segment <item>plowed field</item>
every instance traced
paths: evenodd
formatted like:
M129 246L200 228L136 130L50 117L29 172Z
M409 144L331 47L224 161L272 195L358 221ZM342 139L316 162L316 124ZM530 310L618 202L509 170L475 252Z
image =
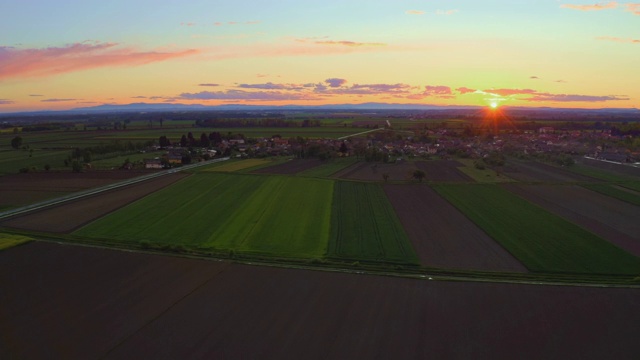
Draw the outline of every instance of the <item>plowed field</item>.
M422 263L427 266L449 268L501 271L527 272L526 268L509 253L466 217L429 187L418 185L386 185L384 189L392 204Z
M505 188L529 201L590 231L635 255L640 257L640 207L622 201L578 186L562 185L530 185L504 184Z
M129 359L285 359L452 359L538 359L559 358L598 359L638 359L637 335L640 331L640 313L639 290L484 283L447 282L250 266L35 242L0 253L0 358Z

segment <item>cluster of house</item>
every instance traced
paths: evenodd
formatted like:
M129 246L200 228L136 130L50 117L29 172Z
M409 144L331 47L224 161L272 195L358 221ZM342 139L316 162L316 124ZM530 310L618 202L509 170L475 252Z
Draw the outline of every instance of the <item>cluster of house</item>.
M618 162L640 161L640 154L630 152L625 149L604 148L603 143L611 143L612 136L609 130L588 131L574 130L557 130L553 127L545 126L537 130L504 132L494 136L461 136L446 130L428 131L428 141L421 141L418 136L391 136L381 139L375 136L355 137L348 140L326 139L316 139L284 138L280 137L252 139L248 142L243 139L231 140L224 140L214 149L199 149L195 157L194 162L221 154L230 154L232 149L235 157L262 157L296 155L300 150L317 146L337 153L346 142L348 152L339 155L356 156L365 156L366 151L373 149L397 158L404 156L428 157L433 156L447 157L453 155L481 158L493 152L502 152L527 154L560 153L592 156ZM184 148L167 148L167 152L162 159L150 159L145 161L146 168L155 169L182 164L184 157Z

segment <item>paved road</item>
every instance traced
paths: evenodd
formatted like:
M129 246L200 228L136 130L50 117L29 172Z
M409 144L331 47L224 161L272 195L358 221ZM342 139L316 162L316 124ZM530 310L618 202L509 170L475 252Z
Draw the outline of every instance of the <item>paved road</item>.
M194 168L212 164L217 162L226 161L230 159L229 157L222 158L208 161L205 161L157 172L151 174L138 177L96 188L85 190L60 197L29 205L5 211L0 213L0 220L14 216L56 205L111 190L138 183L159 177Z

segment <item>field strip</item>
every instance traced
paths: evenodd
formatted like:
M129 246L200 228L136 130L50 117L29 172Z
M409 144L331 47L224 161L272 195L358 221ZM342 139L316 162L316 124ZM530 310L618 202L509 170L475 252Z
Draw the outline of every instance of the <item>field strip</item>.
M244 265L259 266L288 269L293 269L376 276L385 276L430 281L451 281L511 284L538 285L547 285L563 287L621 288L640 289L640 283L622 283L606 282L607 278L590 278L571 275L566 276L555 274L536 274L469 272L443 270L441 272L436 269L421 269L402 271L394 271L389 269L371 268L356 268L344 266L314 265L303 264L292 262L286 262L281 259L270 261L263 259L239 258L229 259L196 254L176 253L170 253L163 251L117 247L105 245L100 243L85 243L73 241L68 241L63 238L56 239L39 236L34 236L34 240L62 245L76 246L119 251L123 252L167 256L218 262L227 261ZM619 281L625 279L612 278Z
M75 200L107 191L145 181L162 176L202 166L209 165L212 163L229 160L228 157L184 166L177 168L142 176L135 178L96 188L78 192L65 196L41 202L10 210L0 213L0 220L8 218L13 216L27 213L33 211Z

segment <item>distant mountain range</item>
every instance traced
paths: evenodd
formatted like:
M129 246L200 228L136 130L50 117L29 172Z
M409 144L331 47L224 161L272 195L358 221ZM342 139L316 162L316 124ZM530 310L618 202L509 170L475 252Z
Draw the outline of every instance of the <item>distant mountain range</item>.
M397 110L401 111L458 110L478 110L486 107L480 106L444 106L421 104L407 104L367 102L369 103L350 104L306 105L284 105L280 106L270 105L255 105L233 104L216 105L212 106L199 104L159 103L135 103L119 105L113 105L107 104L90 107L84 107L58 111L42 111L0 114L0 116L64 114L116 113L139 112L161 112L212 111L308 111L312 110L345 111L380 111ZM632 108L611 108L593 109L538 107L505 107L503 109L511 111L580 113L605 113L629 115L640 115L640 109Z

